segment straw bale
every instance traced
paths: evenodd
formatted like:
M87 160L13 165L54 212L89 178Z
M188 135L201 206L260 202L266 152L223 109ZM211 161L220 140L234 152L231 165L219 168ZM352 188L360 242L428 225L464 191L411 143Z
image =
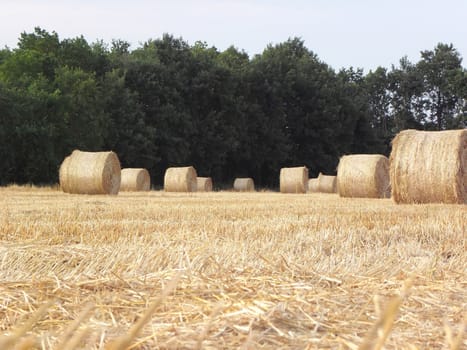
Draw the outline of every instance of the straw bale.
M113 152L86 152L74 150L71 155L65 158L60 167L59 174L59 180L61 189L66 193L85 194L117 194L120 188L121 174L120 162L117 155Z
M121 180L120 191L150 191L151 182L149 173L146 169L142 168L126 168L121 170Z
M197 191L200 192L211 192L213 189L212 177L197 177Z
M328 175L324 175L320 173L318 179L318 191L324 193L337 193L337 177L335 176Z
M390 194L389 169L389 162L388 158L382 155L372 154L358 154L356 155L348 155L341 157L338 167L337 182L338 193L342 197L382 198L388 198Z
M197 174L195 169L192 165L187 167L171 167L166 170L164 178L164 190L167 192L197 192Z
M299 167L282 168L280 172L280 193L306 193L308 186L308 168L304 166Z
M235 191L247 192L256 190L255 189L254 184L254 182L252 178L236 178L234 181L233 187Z
M427 131L406 130L399 133L392 142L392 151L390 157L390 174L393 200L397 203L448 203L467 204L467 129L460 130L436 131L425 132Z
M308 182L308 191L313 193L318 192L319 192L318 182L318 178L310 178Z

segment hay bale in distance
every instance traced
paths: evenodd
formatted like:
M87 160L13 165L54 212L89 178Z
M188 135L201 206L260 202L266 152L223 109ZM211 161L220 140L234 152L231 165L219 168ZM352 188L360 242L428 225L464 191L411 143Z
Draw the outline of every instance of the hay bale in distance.
M304 166L299 167L282 168L280 171L280 193L306 193L308 186L308 168Z
M436 131L426 131L406 130L399 133L392 142L392 151L390 157L390 175L392 187L392 197L396 203L448 203L467 204L467 129L460 130Z
M164 190L167 192L197 192L197 174L195 169L192 165L187 167L171 167L166 170L164 178Z
M319 185L318 178L310 178L308 181L308 192L314 193L319 192Z
M341 197L383 198L388 198L390 194L389 167L389 162L388 158L382 155L356 154L358 155L348 155L341 157L338 165L337 184L338 192Z
M113 152L86 152L74 150L71 155L65 158L60 167L59 174L59 179L61 190L67 193L82 194L117 194L120 188L121 174L120 162L117 155Z
M150 191L151 182L149 173L146 169L142 168L125 168L121 170L121 178L120 191Z
M318 179L318 192L327 193L337 193L337 177L335 176L328 175L324 175L320 173Z
M234 180L233 187L233 188L235 191L246 192L255 191L254 182L252 178L237 178Z
M197 191L200 192L211 192L213 189L212 177L197 177Z

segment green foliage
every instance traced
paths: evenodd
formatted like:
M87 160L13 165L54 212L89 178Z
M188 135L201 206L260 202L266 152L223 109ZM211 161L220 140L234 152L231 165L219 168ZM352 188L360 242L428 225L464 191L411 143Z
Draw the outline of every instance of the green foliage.
M149 169L154 170L160 160L158 156L157 145L152 141L155 134L155 129L146 125L142 107L138 100L137 94L126 87L124 73L119 69L115 69L107 73L102 83L105 92L104 99L105 110L108 123L104 140L104 148L112 150L118 154L122 167L143 167Z
M441 130L447 128L455 128L462 127L462 120L458 117L462 115L465 107L465 101L459 91L466 91L467 83L467 77L461 65L462 60L458 52L454 49L453 45L438 44L433 51L421 51L422 60L416 65L423 79L424 87L423 101L427 114L426 120L427 128Z
M465 127L467 112L467 72L461 65L461 57L452 45L439 44L433 51L422 51L420 62L413 64L403 57L398 66L387 69L381 67L365 75L361 69L348 68L336 72L305 46L301 39L293 38L276 45L269 45L263 53L252 58L233 46L221 52L200 41L191 46L182 39L165 34L162 38L148 41L131 52L129 42L114 40L109 47L103 42L88 43L83 36L60 40L57 33L35 28L34 33L21 33L17 49L3 48L0 54L0 183L18 182L51 183L57 181L58 168L63 158L74 149L116 151L123 167L146 167L153 176L153 183L160 186L165 168L175 165L194 165L200 175L212 176L216 183L230 183L235 176L252 176L259 186L277 186L279 169L284 166L308 165L311 177L321 172L334 173L340 156L349 153L390 153L390 142L396 133L405 128L440 129Z

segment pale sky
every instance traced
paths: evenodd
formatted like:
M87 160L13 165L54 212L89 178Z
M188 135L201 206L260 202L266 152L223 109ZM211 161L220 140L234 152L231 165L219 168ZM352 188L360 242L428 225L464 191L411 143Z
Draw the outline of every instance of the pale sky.
M122 39L131 43L133 50L149 39L160 38L164 32L185 39L190 45L199 40L216 47L221 51L232 45L247 52L251 56L262 52L267 45L279 43L296 36L304 40L307 47L317 54L320 59L336 69L350 66L364 68L366 72L379 66L390 68L391 64L397 64L400 58L407 55L413 63L419 60L421 50L432 50L438 42L453 44L463 58L463 66L467 68L467 0L391 0L387 1L369 0L290 0L286 1L272 0L173 0L167 1L151 0L0 0L0 47L15 48L21 31L32 32L36 25L50 32L56 31L61 39L83 35L89 43L101 39L108 44L113 39Z

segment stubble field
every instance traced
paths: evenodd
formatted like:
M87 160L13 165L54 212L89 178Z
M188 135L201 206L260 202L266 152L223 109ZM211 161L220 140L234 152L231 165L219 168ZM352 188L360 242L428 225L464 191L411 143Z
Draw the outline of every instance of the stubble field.
M0 348L79 349L314 349L459 349L466 347L467 283L467 209L465 205L395 205L390 200L346 199L324 194L288 195L271 192L243 193L227 192L176 194L153 191L145 193L121 193L117 196L68 195L54 189L11 186L0 190Z

